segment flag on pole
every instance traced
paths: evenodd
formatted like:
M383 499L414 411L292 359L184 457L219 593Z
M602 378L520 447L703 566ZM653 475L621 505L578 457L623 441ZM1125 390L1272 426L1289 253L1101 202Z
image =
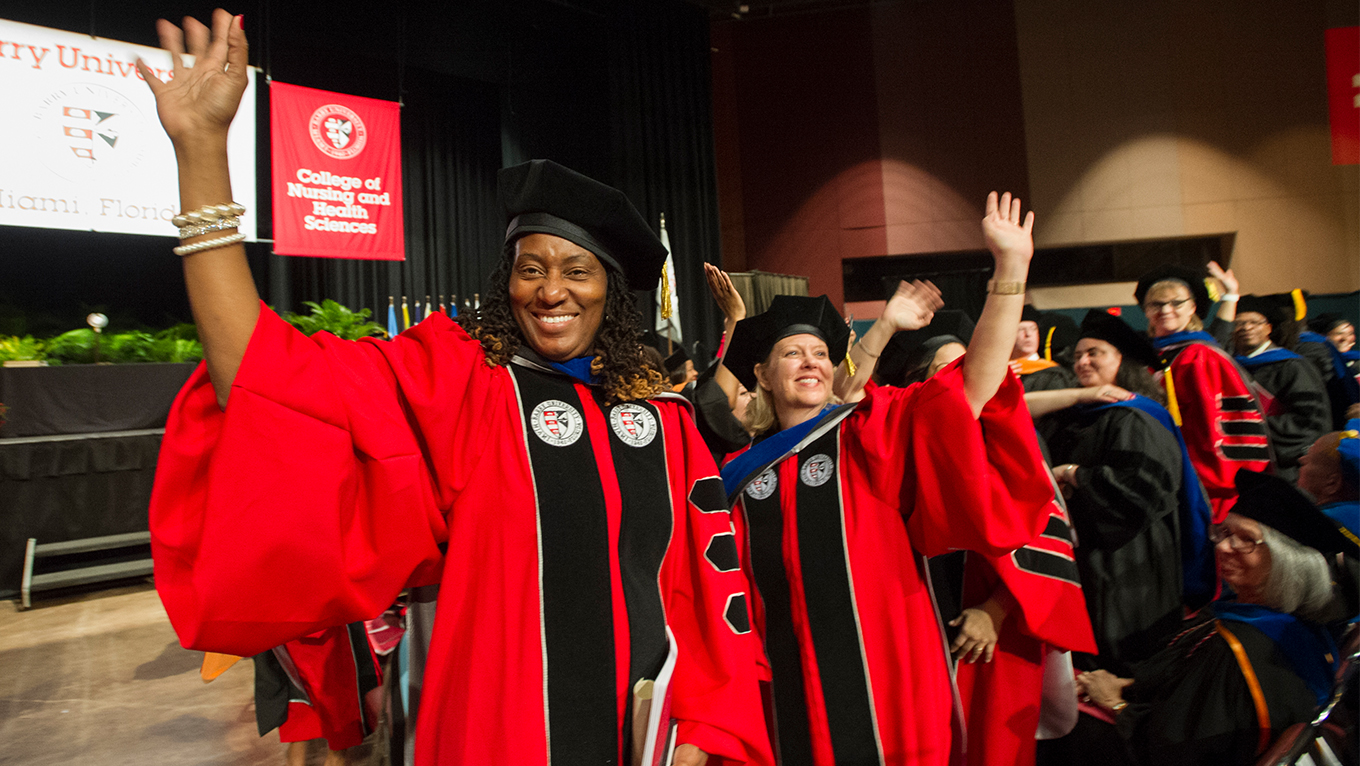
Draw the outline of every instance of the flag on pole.
M654 328L659 335L669 338L677 344L682 342L680 318L678 312L679 305L674 266L665 220L664 213L660 216L660 226L659 237L668 254L663 269L660 282L656 291L656 316Z
M387 315L387 331L390 338L394 338L399 332L393 296L389 296L389 303Z
M426 299L424 310L424 317L427 318L433 313L433 307L431 303L430 295L427 294Z
M445 304L444 294L439 295L438 311L445 314L447 313L446 302Z
M456 294L450 294L449 313L451 318L458 317L459 312Z
M406 295L403 295L403 300L401 308L404 327L402 329L409 329L411 325L411 321L409 308Z

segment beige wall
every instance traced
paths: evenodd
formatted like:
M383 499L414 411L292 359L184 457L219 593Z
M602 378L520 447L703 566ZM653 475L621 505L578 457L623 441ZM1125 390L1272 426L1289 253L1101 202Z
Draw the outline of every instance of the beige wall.
M1360 173L1357 166L1331 166L1323 39L1327 19L1322 0L1148 0L1134 4L1082 0L1015 0L1030 195L1041 220L1035 232L1039 246L1237 232L1232 264L1246 292L1270 292L1302 287L1319 293L1360 290Z

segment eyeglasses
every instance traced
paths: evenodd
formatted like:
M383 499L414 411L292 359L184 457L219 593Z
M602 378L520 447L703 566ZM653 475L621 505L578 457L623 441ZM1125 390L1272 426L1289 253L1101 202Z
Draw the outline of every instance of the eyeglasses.
M1264 320L1235 320L1233 326L1242 328L1249 327L1256 327L1268 324L1268 321Z
M1146 313L1153 314L1159 313L1164 309L1169 307L1174 311L1178 311L1186 304L1192 302L1192 299L1181 299L1162 302L1149 302L1143 305Z
M1235 535L1227 526L1219 524L1211 526L1208 533L1208 537L1212 544L1216 546L1225 539L1229 541L1229 547L1235 552L1243 554L1249 554L1254 551L1257 546L1264 543L1263 539L1254 540Z

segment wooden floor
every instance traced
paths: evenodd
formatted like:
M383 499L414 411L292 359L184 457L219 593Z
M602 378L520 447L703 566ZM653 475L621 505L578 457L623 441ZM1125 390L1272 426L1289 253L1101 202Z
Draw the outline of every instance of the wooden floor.
M104 766L283 765L285 755L276 732L261 738L255 728L253 701L253 666L245 659L208 685L198 677L202 654L181 649L152 585L145 583L114 589L36 601L32 610L19 611L14 601L0 601L0 755L0 764L39 766L80 763ZM309 753L309 763L322 763L325 744L316 742Z

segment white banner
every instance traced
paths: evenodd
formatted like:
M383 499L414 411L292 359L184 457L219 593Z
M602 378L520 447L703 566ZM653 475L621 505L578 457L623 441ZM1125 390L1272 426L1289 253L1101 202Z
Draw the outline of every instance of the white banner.
M14 22L0 20L0 131L0 225L175 236L170 220L179 210L177 170L172 146L158 120L154 98L134 64L139 55L162 79L168 79L172 64L168 51ZM234 199L249 208L239 230L253 240L256 234L255 122L255 69L249 69L250 82L228 138Z

